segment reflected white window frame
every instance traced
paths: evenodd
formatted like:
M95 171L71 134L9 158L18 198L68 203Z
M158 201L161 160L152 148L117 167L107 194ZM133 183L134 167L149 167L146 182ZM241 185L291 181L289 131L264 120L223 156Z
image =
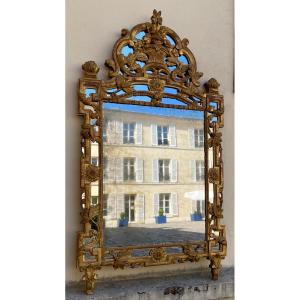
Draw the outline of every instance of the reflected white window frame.
M195 148L200 148L204 147L204 132L203 128L199 128L201 129L194 129L194 134Z
M170 214L170 210L171 204L170 206L171 198L171 193L159 193L159 211L162 208L164 212L165 215L169 215ZM167 207L168 211L167 213L166 209ZM169 205L166 205L167 204Z
M103 159L103 180L106 181L108 180L109 176L109 167L108 158L106 155Z
M104 143L107 143L108 140L107 135L108 121L106 118L103 123L103 129L102 138Z
M95 206L99 203L98 199L99 201L99 197L97 196L91 196L91 205L93 206Z
M196 202L196 211L197 213L201 213L201 214L204 219L205 213L205 200L201 199L195 200Z
M134 122L132 123L123 123L123 144L135 144L136 142L135 135L136 127L136 123Z
M195 161L196 167L195 165L196 171L196 180L197 182L202 181L206 180L205 179L205 167L204 160L197 160Z
M136 222L136 204L137 194L124 194L124 207L125 217L127 217L126 212L126 207L128 203L128 219L129 223L134 222ZM134 220L132 220L131 215L131 206L133 202L134 218Z
M169 146L170 143L169 138L169 126L167 125L157 125L157 144L161 146Z
M170 172L170 168L171 160L169 159L158 159L158 172L159 182L170 182L171 178Z
M136 165L135 161L136 159L132 157L127 157L123 159L123 181L135 181L136 179Z
M108 213L108 194L103 194L103 216L106 217Z

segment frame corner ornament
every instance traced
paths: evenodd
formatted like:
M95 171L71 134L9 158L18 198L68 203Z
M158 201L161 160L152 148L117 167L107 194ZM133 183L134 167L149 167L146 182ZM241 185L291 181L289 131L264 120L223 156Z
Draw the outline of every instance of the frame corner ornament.
M91 78L96 78L98 73L100 69L97 64L93 61L87 61L82 65L82 69L83 71L84 77Z

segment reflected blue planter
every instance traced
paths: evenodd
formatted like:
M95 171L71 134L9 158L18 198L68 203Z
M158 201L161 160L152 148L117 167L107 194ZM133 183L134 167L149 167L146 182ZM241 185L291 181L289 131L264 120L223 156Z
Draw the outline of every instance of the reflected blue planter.
M200 214L191 214L191 221L202 221L202 215Z
M155 219L156 224L162 224L167 222L166 217L167 216L156 216Z
M118 222L118 227L128 227L128 219L119 219Z

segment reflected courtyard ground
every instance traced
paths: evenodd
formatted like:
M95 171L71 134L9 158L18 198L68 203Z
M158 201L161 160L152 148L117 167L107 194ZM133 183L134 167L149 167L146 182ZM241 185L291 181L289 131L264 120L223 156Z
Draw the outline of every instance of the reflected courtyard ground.
M155 244L182 242L204 240L205 230L205 221L192 222L188 221L186 222L179 222L160 224L129 224L129 227L111 228L104 228L104 241L105 247L112 247L136 245Z

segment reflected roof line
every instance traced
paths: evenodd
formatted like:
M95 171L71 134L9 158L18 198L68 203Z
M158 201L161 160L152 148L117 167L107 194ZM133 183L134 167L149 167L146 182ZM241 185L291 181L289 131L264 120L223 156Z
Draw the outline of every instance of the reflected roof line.
M150 111L145 112L137 111L133 111L130 109L122 108L124 109L118 108L105 108L104 106L103 111L113 112L128 113L144 115L149 115L158 117L163 118L168 118L179 119L190 120L203 121L204 117L203 111L184 110L180 109L172 108L164 108L158 107L164 111L161 111L157 110L152 112ZM203 115L201 116L193 116L190 114L199 114L199 113ZM174 114L175 109L179 113L175 115ZM168 109L172 110L172 114L166 110L170 110ZM144 106L135 105L138 107L142 107ZM155 107L150 107L153 108Z

